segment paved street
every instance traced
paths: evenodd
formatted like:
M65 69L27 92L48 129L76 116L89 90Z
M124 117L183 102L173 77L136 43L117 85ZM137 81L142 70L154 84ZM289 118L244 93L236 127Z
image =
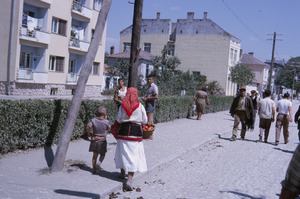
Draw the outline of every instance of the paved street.
M12 153L2 157L0 161L0 198L109 198L110 192L119 193L118 198L136 198L140 197L147 198L277 198L280 191L280 181L284 178L285 172L293 151L298 144L297 131L295 123L290 125L290 142L284 145L282 136L279 146L274 147L274 123L271 129L269 140L271 144L257 143L258 135L258 121L253 132L247 132L245 140L230 141L233 120L227 111L203 115L203 120L187 119L180 119L169 122L157 124L153 141L144 141L148 168L148 173L137 173L134 178L133 186L142 192L135 191L128 193L123 193L121 189L123 181L118 178L119 172L115 167L114 156L116 142L112 136L108 136L108 152L102 166L103 170L100 175L91 175L91 160L92 154L88 152L89 142L84 140L75 141L70 143L66 159L66 167L62 172L54 173L48 173L47 168L53 157L56 147ZM293 101L293 114L299 106L299 101Z

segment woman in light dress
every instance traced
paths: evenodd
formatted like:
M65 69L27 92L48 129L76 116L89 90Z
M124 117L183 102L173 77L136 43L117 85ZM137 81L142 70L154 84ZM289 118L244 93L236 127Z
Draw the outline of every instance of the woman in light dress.
M118 109L119 107L122 103L122 99L123 100L125 96L127 91L127 87L126 87L123 79L121 78L118 79L118 84L119 86L116 90L115 88L114 100L118 105Z
M115 160L116 168L121 169L121 178L125 179L125 174L128 173L127 182L123 186L123 191L132 191L132 181L135 171L143 172L147 171L147 167L146 160L144 152L144 146L142 140L142 124L147 124L147 115L144 106L139 102L138 97L138 93L136 88L131 87L127 89L126 95L122 102L122 104L119 108L118 114L116 120L120 124L120 128L117 141L117 145L115 155Z
M208 94L204 91L207 89L203 88L202 90L197 91L195 96L194 103L195 104L196 104L197 120L201 120L201 115L205 113L205 109L206 105L210 105L209 104Z

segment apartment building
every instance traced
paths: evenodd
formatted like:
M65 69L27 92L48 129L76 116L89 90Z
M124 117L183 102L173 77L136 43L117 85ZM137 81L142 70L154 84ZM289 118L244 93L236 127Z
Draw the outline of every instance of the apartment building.
M207 18L207 12L204 12L203 19L194 19L194 12L187 12L187 19L178 19L176 23L174 23L169 19L160 19L160 13L157 13L156 19L143 19L142 24L140 44L140 48L152 54L157 56L161 55L161 50L167 45L169 56L177 56L181 61L180 70L189 71L195 75L199 74L206 75L208 81L217 81L222 86L225 95L236 95L236 85L229 80L230 68L238 64L241 41L223 29L211 20ZM130 26L120 32L120 51L130 50L130 46L132 26Z
M74 93L81 68L86 56L94 31L100 9L103 0L16 0L3 2L0 8L3 27L0 29L1 41L0 58L1 62L0 69L0 94L5 94L9 91L11 95L39 95L43 96L52 95L71 95ZM105 42L102 42L99 46L93 65L92 71L88 80L85 95L101 95L104 63ZM104 30L102 41L106 40L106 30ZM13 35L10 44L10 33ZM12 26L12 32L9 31Z

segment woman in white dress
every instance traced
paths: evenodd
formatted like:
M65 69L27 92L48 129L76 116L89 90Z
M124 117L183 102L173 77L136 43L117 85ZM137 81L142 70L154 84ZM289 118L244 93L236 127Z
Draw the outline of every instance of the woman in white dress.
M120 124L120 128L118 137L116 150L115 157L116 168L121 169L121 177L125 179L125 174L128 173L128 178L126 183L124 183L123 190L126 191L132 191L132 179L136 171L143 172L147 171L147 167L146 160L144 152L144 146L142 140L142 129L141 125L147 123L147 117L145 109L143 105L139 102L138 97L138 93L136 88L128 88L125 98L123 100L122 106L120 106L118 114L116 119Z
M126 87L123 79L121 78L118 79L118 84L119 86L116 90L115 88L114 100L118 105L118 109L119 107L122 103L122 99L123 100L125 96L127 91L127 87Z

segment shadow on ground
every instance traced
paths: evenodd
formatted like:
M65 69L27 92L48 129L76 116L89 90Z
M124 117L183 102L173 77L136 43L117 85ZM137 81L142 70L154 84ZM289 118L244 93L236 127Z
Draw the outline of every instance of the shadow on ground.
M56 193L65 195L74 196L86 198L96 199L100 199L100 195L95 193L84 192L78 191L66 190L62 189L58 189L53 191Z
M266 197L260 196L258 197L252 196L248 194L243 193L236 191L220 191L220 193L229 193L242 197L244 199L249 199L247 198L252 199L266 199Z

